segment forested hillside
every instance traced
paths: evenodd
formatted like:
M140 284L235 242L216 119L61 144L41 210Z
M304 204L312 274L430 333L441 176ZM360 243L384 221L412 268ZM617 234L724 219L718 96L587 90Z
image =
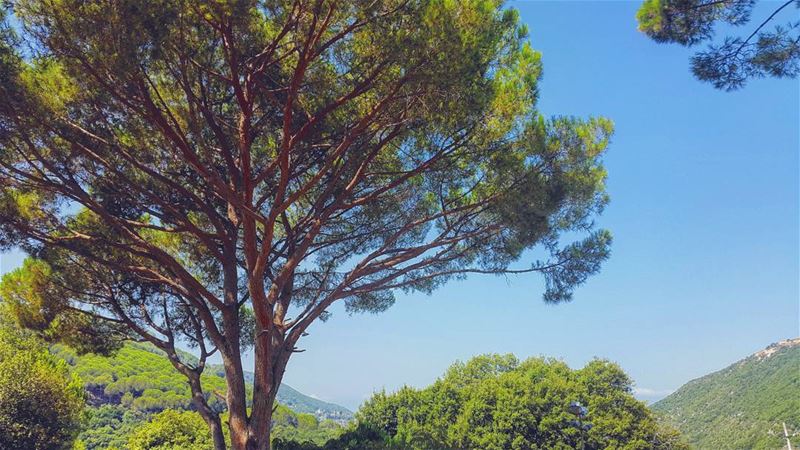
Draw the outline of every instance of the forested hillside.
M654 409L672 422L693 445L700 449L779 449L786 446L781 422L786 422L790 434L798 433L792 439L793 447L800 447L800 338L780 341L724 369L689 382L671 395L653 405Z
M83 381L87 392L88 422L78 439L89 449L127 448L130 436L156 414L166 410L192 410L188 384L176 372L168 360L153 347L146 344L128 343L112 357L89 355L78 356L71 348L60 345L52 346L51 353L66 361L71 371ZM347 409L310 398L289 387L284 387L279 393L279 402L298 408L294 410L281 405L273 417L275 424L274 436L289 440L318 442L322 443L337 435L342 423L353 416ZM220 412L224 411L225 382L212 367L203 378L204 387L209 394L209 403ZM339 423L327 418L335 418ZM190 358L187 353L183 357Z

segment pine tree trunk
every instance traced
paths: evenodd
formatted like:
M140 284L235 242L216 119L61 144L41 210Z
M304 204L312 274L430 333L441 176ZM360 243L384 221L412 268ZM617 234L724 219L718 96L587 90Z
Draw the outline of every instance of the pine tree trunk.
M246 450L271 450L271 445L272 411L272 407L271 406L265 416L263 417L265 425L260 427L252 427L257 429L257 431L251 428L250 438L247 443ZM274 403L274 399L271 403Z
M249 421L231 420L229 424L230 428L231 442L231 446L232 450L269 450L271 447L271 438L272 416L275 400L274 396L269 396L265 401L265 405L269 405L262 415L255 416L251 416ZM241 427L242 422L247 424Z
M254 374L253 397L250 416L246 421L246 427L231 427L232 439L236 443L232 446L236 450L269 450L271 446L271 440L272 418L278 390L291 352L286 351L281 339L273 339L266 333L255 340L254 350ZM232 437L237 435L236 439Z
M231 449L236 450L246 450L250 432L250 428L247 413L247 406L246 392L244 382L244 375L240 361L236 362L231 360L226 360L224 363L227 387L226 401L229 415L228 422L231 441Z

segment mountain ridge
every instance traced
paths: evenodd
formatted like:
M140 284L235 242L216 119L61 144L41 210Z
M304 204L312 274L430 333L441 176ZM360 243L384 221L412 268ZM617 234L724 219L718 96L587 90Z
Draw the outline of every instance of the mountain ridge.
M278 390L277 399L278 402L298 413L306 413L315 415L319 420L333 420L343 425L354 417L354 413L347 408L332 402L325 401L306 395L285 383L281 383ZM224 377L224 368L220 365L212 365L209 370L219 377ZM254 374L249 371L245 371L244 375L246 384L252 385L254 378Z
M687 439L698 449L778 449L785 445L782 425L785 421L792 438L792 446L800 446L800 338L790 338L772 344L722 369L689 381L674 392L650 406L657 412L678 428Z

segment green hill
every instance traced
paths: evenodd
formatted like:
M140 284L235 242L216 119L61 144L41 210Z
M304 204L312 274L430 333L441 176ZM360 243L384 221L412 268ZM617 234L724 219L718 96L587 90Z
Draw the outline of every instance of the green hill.
M673 423L697 449L785 449L782 422L786 422L790 434L796 434L792 439L793 448L800 448L800 338L781 341L726 368L689 382L674 393L653 405L653 409Z
M285 384L281 384L279 388L277 398L280 403L299 413L307 413L312 414L318 417L336 421L341 423L349 421L353 418L353 413L347 409L339 405L327 402L305 395Z
M87 424L79 439L91 450L111 447L124 448L130 432L153 415L166 409L193 410L188 385L158 349L148 344L128 343L111 358L91 354L79 356L71 348L61 345L52 346L51 352L67 362L71 371L77 374L85 384L89 409ZM283 384L278 391L278 401L281 405L274 415L275 426L274 436L289 440L308 441L322 443L338 434L342 424L352 418L352 412L340 406L328 403L307 396ZM224 379L217 373L219 368L213 366L207 369L202 379L210 404L221 412L225 407L219 398L226 389Z

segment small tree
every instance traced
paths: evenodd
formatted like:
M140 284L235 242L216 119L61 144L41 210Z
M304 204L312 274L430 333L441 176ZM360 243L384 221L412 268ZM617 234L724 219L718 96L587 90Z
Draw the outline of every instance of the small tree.
M379 431L373 440L380 444L388 435L389 448L418 449L484 449L489 450L537 448L593 450L610 448L632 450L684 450L689 448L675 431L658 423L646 405L633 397L631 379L615 364L601 360L593 360L582 369L572 370L560 361L535 358L520 362L511 355L480 355L465 363L455 363L435 384L421 390L405 387L392 394L378 393L364 403L357 414L359 427Z
M213 444L207 426L199 416L189 411L180 411L167 409L155 415L151 419L134 430L128 438L128 447L132 450L170 450L174 449L189 450L209 450L213 448Z
M800 0L785 0L775 4L771 14L763 19L747 37L726 36L720 45L711 44L706 51L698 52L691 60L692 71L698 79L712 83L716 88L730 91L742 87L749 78L770 76L780 78L796 78L800 72L800 21L794 20L783 26L777 25L768 30L763 29L777 18L782 11L800 8ZM756 0L645 0L637 14L640 29L657 42L677 43L686 46L691 46L714 39L714 27L721 23L739 26L749 23Z
M78 378L70 375L65 362L56 360L42 343L27 333L11 328L4 318L0 316L0 449L56 450L70 450L79 431L84 403L83 385Z
M472 273L499 274L539 272L545 276L545 301L564 302L608 255L609 233L594 228L593 219L606 203L601 157L612 129L604 119L544 118L534 109L541 67L539 54L530 48L516 12L494 0L266 1L138 1L22 0L11 3L23 27L21 38L4 33L0 75L0 243L21 247L41 261L22 268L4 294L46 335L97 345L133 338L157 345L189 382L195 407L209 426L217 449L225 448L221 422L199 380L209 356L218 353L224 366L229 430L233 449L268 449L274 399L288 361L311 324L328 316L331 305L341 302L349 312L386 310L398 290L430 292L448 280ZM248 409L242 353L254 348L252 409ZM522 267L511 266L525 251L537 246L551 258ZM197 361L184 361L175 348L181 342L197 348ZM565 244L563 234L581 239Z

